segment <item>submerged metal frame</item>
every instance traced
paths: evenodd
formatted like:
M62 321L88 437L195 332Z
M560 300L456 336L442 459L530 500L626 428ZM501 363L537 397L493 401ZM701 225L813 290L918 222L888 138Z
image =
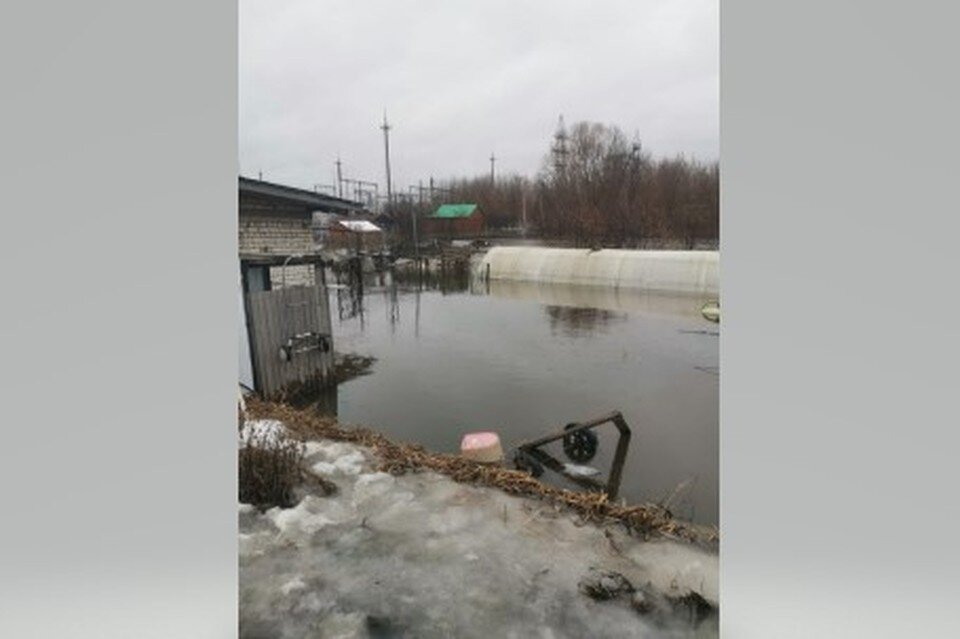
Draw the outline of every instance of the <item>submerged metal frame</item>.
M587 489L605 492L610 499L616 499L619 491L623 468L631 436L631 430L620 412L614 411L594 419L580 423L568 429L520 444L517 449L548 468ZM604 483L593 478L574 476L564 471L564 464L540 447L561 439L572 433L597 428L606 423L613 423L619 432L619 436L608 480Z

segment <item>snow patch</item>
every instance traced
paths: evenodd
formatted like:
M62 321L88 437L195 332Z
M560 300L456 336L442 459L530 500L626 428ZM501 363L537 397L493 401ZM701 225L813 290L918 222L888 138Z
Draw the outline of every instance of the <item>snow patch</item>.
M318 512L317 503L322 499L313 495L308 495L293 508L285 509L273 507L264 514L284 536L310 536L326 526L333 524L334 520Z
M262 555L273 548L272 538L272 534L260 532L254 533L244 533L240 532L238 539L238 548L240 559L248 559Z
M371 499L385 494L392 488L395 482L394 477L384 471L359 475L354 485L353 492L353 497L354 503L359 505Z
M361 454L359 448L349 443L327 441L323 442L313 441L309 441L306 446L305 457L311 461L330 461L354 453Z
M592 567L620 573L636 586L651 583L659 592L674 593L690 588L715 603L718 563L717 554L672 541L645 542L614 527L604 529L580 523L574 515L561 513L542 502L510 496L496 490L458 484L448 478L428 472L400 475L362 471L370 452L348 443L321 442L308 446L311 466L339 476L337 496L308 495L292 509L275 509L240 519L240 557L241 635L288 637L320 636L331 637L405 636L428 637L641 637L669 639L717 637L716 617L693 629L679 617L671 627L661 627L632 608L628 597L598 603L578 591L578 583Z
M318 462L312 465L311 470L315 473L319 475L332 475L336 473L337 469L335 465L331 463L323 461L324 462Z
M301 576L299 575L281 585L281 591L285 596L289 596L292 592L305 589L307 587Z
M350 476L355 476L360 474L366 461L365 455L358 451L353 451L339 456L330 461L320 461L313 464L311 468L316 473L320 475L331 475L338 474Z
M652 541L645 544L634 546L627 553L629 558L645 570L652 585L664 592L678 592L696 591L714 605L719 605L719 597L718 584L719 580L717 556L694 547L665 541Z
M304 449L304 456L308 459L322 453L327 449L327 445L314 441L306 441Z
M319 633L315 636L333 639L358 639L368 637L366 615L359 612L344 613L334 612L327 616L317 627Z
M260 442L270 444L278 444L286 434L286 430L282 423L276 420L247 420L239 433L239 442L240 446L253 442Z

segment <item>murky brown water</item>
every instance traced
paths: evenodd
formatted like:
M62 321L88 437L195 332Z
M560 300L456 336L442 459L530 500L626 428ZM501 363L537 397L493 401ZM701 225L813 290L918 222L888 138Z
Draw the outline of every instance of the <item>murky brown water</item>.
M437 451L456 452L463 432L490 429L497 431L506 447L612 410L621 410L634 433L620 493L629 501L662 500L682 483L691 480L672 510L676 515L704 523L718 522L718 325L704 320L699 311L705 299L643 294L621 290L490 282L489 291L417 291L415 287L366 286L361 306L344 290L330 292L337 351L376 356L372 374L343 383L329 400L343 422L369 425L399 440L417 442ZM607 473L615 445L615 429L602 428L600 453L590 464Z

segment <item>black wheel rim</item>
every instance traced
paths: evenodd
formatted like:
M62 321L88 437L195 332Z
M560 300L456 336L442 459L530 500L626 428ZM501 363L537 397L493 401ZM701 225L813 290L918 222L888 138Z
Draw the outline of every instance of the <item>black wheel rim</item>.
M586 463L593 459L597 451L598 445L598 438L593 432L584 430L566 434L563 439L563 449L568 458L577 463ZM568 430L577 426L576 424L570 424L565 427Z

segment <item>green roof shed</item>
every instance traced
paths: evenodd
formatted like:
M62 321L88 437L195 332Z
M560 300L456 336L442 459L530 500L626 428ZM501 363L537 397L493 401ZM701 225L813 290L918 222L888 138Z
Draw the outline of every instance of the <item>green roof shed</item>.
M441 219L447 219L466 218L471 216L478 209L478 205L474 203L461 203L457 204L443 204L429 217Z

